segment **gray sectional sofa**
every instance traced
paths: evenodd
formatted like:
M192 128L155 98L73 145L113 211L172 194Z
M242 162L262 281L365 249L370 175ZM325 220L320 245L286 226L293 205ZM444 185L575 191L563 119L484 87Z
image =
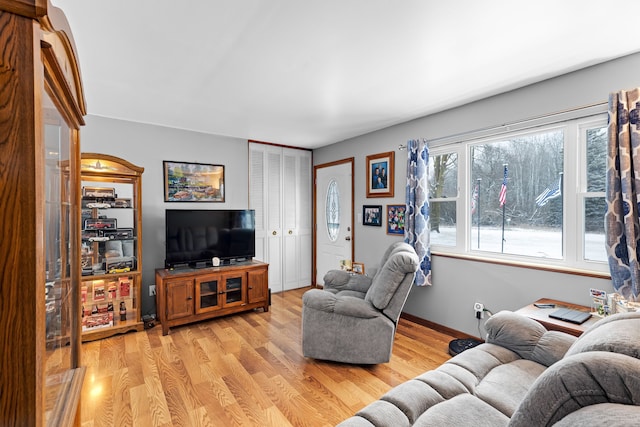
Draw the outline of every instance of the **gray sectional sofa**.
M365 407L354 416L341 423L339 427L466 426L633 426L640 425L640 381L640 313L621 313L600 320L578 338L559 332L546 330L541 324L518 314L504 311L493 316L486 321L487 338L485 343L457 355L436 369L425 373L392 389L378 400Z

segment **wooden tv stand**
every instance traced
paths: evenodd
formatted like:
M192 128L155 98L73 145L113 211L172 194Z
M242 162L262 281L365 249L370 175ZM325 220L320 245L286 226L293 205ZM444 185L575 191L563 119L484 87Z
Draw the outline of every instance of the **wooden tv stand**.
M268 272L268 264L258 261L247 261L231 265L205 268L161 269L156 269L157 313L162 326L163 335L168 335L170 327L181 325L262 307L266 313L269 309Z

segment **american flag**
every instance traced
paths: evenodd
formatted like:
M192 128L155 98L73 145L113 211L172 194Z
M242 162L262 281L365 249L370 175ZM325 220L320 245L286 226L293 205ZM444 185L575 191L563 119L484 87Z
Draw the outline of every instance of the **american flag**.
M504 177L499 196L500 207L503 207L506 202L507 185L507 181L508 173L507 165L505 165L504 168Z
M562 194L561 189L561 182L562 178L560 177L556 183L546 188L535 200L536 204L541 207L547 204L550 200L560 196Z

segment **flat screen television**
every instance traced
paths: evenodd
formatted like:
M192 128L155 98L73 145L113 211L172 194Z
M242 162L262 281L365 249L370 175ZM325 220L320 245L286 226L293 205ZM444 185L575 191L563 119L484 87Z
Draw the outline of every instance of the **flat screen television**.
M167 209L165 214L166 236L166 251L165 268L188 267L203 267L212 266L212 257L218 257L223 265L252 259L255 255L255 210L202 210L180 209Z

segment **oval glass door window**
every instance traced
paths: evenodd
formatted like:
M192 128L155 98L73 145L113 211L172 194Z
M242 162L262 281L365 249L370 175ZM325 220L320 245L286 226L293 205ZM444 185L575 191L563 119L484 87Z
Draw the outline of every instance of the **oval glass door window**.
M340 228L340 204L338 184L336 180L332 179L328 185L326 197L326 202L325 206L326 210L326 223L328 235L331 242L337 241Z

